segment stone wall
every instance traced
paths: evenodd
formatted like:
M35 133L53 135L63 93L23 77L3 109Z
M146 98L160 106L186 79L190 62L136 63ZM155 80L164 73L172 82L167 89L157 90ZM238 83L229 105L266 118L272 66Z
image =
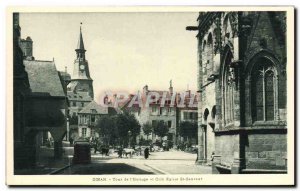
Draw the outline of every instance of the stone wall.
M216 134L215 139L215 154L221 156L221 165L231 167L234 159L234 157L239 157L239 134Z
M274 134L270 133L266 134L260 134L252 133L247 135L248 142L245 146L245 155L246 169L285 169L286 167L287 143L287 139L286 134L282 133Z

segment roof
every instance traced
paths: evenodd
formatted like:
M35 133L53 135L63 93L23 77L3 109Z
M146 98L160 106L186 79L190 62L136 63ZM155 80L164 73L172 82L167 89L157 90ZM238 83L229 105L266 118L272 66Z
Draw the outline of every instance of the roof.
M194 110L198 108L197 106L198 102L198 95L196 94L192 94L190 90L189 90L184 93L186 93L185 96L183 104L184 104L184 107L181 107L179 108L186 109ZM181 102L181 98L180 94L176 94L178 95L177 100L178 106ZM191 101L192 102L191 104L193 105L190 105L190 103Z
M158 102L150 103L150 105L161 105L161 102L163 98L163 97L165 93L166 98L165 96L165 104L163 105L168 106L171 104L172 96L177 96L175 95L170 95L172 94L168 91L154 90L150 90L147 92L147 96L150 94L156 93L159 94L159 97L157 101ZM141 99L147 99L147 97L144 97ZM145 101L147 100L142 100ZM176 104L175 102L174 104ZM175 98L176 100L176 97Z
M113 115L120 114L123 112L119 109L121 108L109 107L108 106L108 111L109 115Z
M59 71L60 74L64 80L71 80L71 75L68 73L63 71Z
M83 92L77 91L76 93L72 91L67 91L67 96L70 101L90 101L94 99L90 96L89 97L89 93L87 92Z
M103 107L99 105L94 101L92 101L82 109L79 113L82 114L92 114L94 112L95 112L94 114L108 114L108 109L107 107Z
M80 33L78 42L77 46L77 50L85 50L84 47L83 39L81 30L81 26L80 28Z
M28 73L28 77L31 91L36 94L42 95L55 96L65 96L65 95L62 83L59 77L58 72L56 69L54 61L29 60L24 60L24 64L26 72Z

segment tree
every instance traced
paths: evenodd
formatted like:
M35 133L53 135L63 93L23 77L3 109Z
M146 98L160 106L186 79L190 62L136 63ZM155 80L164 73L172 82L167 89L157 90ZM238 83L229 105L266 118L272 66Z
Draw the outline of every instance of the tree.
M180 122L180 123L177 130L178 134L183 137L194 138L196 138L197 134L197 124L196 122L184 121L182 122Z
M101 118L97 121L96 128L99 133L99 135L103 138L104 144L108 145L113 144L114 144L117 137L118 137L118 133L115 122L114 116L105 116L107 115L100 117Z
M125 113L119 114L117 115L115 121L116 119L116 126L118 130L120 140L123 145L125 145L128 143L130 138L133 142L131 143L135 143L136 139L136 136L140 133L140 129L141 127L135 116L127 112L123 112ZM129 130L131 133L131 135L129 135Z
M155 134L159 136L161 139L165 136L166 136L169 131L169 129L165 122L163 121L159 121L158 123L154 124L153 130Z
M148 136L152 133L153 129L152 125L148 122L144 124L143 125L143 131L146 136L147 136L147 140L148 140Z

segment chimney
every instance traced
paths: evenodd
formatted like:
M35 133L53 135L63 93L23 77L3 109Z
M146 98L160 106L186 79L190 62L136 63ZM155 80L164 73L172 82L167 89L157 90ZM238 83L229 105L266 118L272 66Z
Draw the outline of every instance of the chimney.
M33 50L33 42L31 38L29 37L25 38L27 39L22 39L20 43L21 48L23 53L23 58L26 60L34 60L33 53L32 54Z
M149 90L148 89L148 85L145 85L143 88L143 93L146 94L147 94Z
M169 91L170 95L173 95L173 91L172 80L170 80L170 84Z
M191 96L191 90L187 90L186 93L186 95L189 99Z

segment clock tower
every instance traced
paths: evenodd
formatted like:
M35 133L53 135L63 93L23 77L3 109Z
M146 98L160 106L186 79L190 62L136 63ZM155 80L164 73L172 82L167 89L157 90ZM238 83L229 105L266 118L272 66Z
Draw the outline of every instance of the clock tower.
M84 47L84 44L83 39L81 25L80 28L80 32L77 47L75 50L76 52L76 58L74 62L74 68L72 78L70 83L68 86L68 91L71 91L76 94L77 93L84 94L85 91L89 97L93 99L94 98L93 87L93 81L90 75L89 69L88 62L85 57L85 53L86 51Z

